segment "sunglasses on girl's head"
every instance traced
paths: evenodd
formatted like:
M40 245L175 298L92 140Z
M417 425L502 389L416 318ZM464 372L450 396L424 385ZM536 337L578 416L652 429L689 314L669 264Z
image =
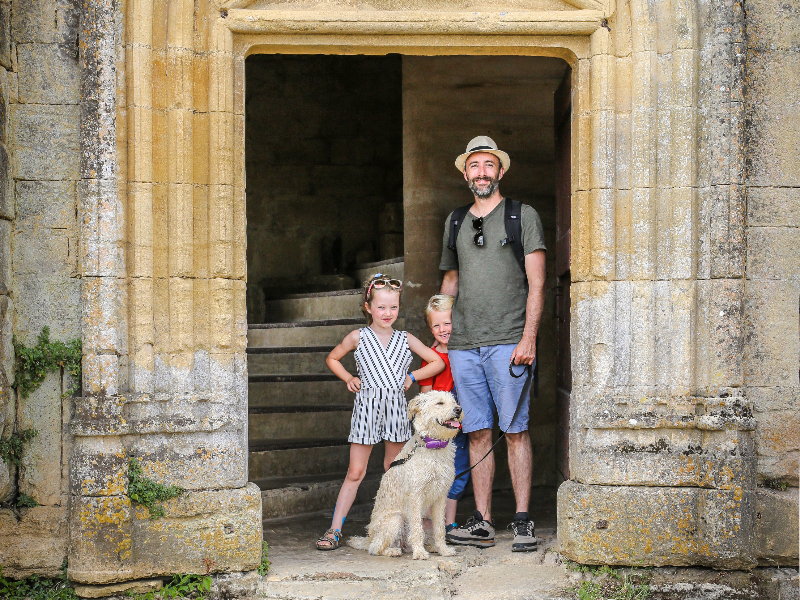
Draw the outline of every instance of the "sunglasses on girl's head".
M483 216L472 220L473 228L477 230L474 236L473 240L476 246L480 247L484 245L483 222Z
M392 289L399 290L402 288L402 282L399 280L391 278L377 278L371 282L366 294L368 298L370 292L373 287L377 289L381 289L387 286L391 287Z

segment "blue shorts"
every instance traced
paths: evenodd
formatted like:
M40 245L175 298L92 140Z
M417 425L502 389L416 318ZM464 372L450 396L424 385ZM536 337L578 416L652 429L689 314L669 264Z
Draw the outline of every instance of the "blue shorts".
M468 433L484 429L491 429L494 425L494 411L498 413L500 430L510 433L519 433L527 430L529 421L530 385L532 380L525 377L513 378L509 372L510 358L517 344L504 344L465 350L449 349L450 364L458 394L458 401L463 410L462 432ZM522 366L515 366L515 373L522 372ZM521 395L520 407L516 407Z
M456 448L454 462L456 475L470 468L469 445L469 438L465 433L459 432L452 441ZM470 476L470 472L468 472L455 480L450 489L447 498L455 500L460 500L464 495L466 486Z

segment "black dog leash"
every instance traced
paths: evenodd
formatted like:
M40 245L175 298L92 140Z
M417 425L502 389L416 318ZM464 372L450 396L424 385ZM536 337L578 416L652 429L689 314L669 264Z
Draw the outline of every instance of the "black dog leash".
M523 373L527 372L526 380L516 406L515 411L509 424L509 428L514 420L517 414L529 382L532 376L533 370L530 365L524 365L524 371L518 375L514 373L513 369L514 365L512 361L509 364L509 370L511 377L518 378L522 377ZM457 474L454 479L455 480L468 473L482 462L492 453L494 448L506 434L506 431L501 430L501 434L488 451L480 460L469 468Z

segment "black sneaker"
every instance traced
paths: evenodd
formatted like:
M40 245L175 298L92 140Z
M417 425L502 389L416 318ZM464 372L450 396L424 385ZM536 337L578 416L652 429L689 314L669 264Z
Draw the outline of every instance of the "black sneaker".
M534 523L528 518L516 519L506 527L513 532L514 536L512 544L512 552L524 552L535 551L539 540L535 537L535 530Z
M466 545L471 545L479 547L491 547L495 545L495 530L493 524L485 520L479 511L476 510L463 526L457 527L451 530L446 536L446 541L451 544Z

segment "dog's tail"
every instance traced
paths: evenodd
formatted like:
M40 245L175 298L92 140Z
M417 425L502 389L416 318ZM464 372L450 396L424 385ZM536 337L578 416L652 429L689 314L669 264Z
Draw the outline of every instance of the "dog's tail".
M347 539L347 545L355 549L367 551L369 550L370 541L368 537L358 536L354 536Z

